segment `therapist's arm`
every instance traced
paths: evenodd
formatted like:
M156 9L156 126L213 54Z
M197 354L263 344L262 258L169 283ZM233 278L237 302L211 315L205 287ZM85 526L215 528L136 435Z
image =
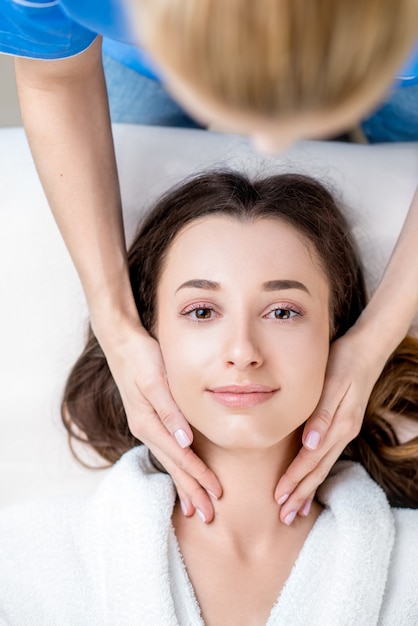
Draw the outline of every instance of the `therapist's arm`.
M311 501L318 486L323 481L346 446L358 433L361 427L366 407L373 387L381 373L388 358L405 336L418 309L418 193L417 189L397 243L378 288L355 325L332 345L323 393L317 408L305 426L303 436L304 446L280 481L275 493L276 500L283 502L279 519L292 521L294 512L306 513L309 506L303 511L304 504Z
M109 366L120 391L132 433L148 446L173 477L187 512L191 514L194 507L198 507L209 521L214 513L206 489L220 496L220 485L212 473L187 445L193 439L190 427L175 404L167 387L163 363L158 345L142 327L136 309L129 281L119 188L101 54L101 41L99 37L86 51L69 59L54 61L19 58L15 60L16 79L23 122L40 179L57 223L81 280L86 297L93 329L107 358Z

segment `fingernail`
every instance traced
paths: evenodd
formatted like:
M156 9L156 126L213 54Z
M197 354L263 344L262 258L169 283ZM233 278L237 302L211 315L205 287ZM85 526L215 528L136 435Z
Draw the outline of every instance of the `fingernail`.
M186 433L183 429L179 429L173 433L177 442L182 448L188 447L191 443L190 439Z
M187 516L187 508L184 502L180 498L180 501L181 509L184 515Z
M296 512L295 511L291 511L293 512L287 513L289 514L285 517L284 522L286 525L290 526L294 520L296 516Z
M281 505L285 503L289 497L289 494L287 493L285 494L283 494L277 501L278 505Z
M312 450L318 449L317 448L320 442L320 435L316 430L315 432L314 430L309 432L305 440L305 447Z
M311 508L312 500L308 500L303 507L301 513L304 516L308 516L309 513Z
M196 513L201 521L204 523L206 523L206 519L203 513L200 509L196 508Z
M213 499L218 500L218 498L215 493L214 494L211 490L207 489L207 492Z

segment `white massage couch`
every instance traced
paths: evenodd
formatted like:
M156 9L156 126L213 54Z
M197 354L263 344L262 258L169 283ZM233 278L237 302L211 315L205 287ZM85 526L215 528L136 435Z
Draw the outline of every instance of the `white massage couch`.
M13 501L59 493L73 493L91 490L103 474L99 471L86 470L75 462L69 451L65 432L60 422L59 403L66 374L82 346L87 316L86 307L77 276L44 197L22 129L0 129L0 507ZM127 126L115 126L114 131L128 242L130 242L140 214L158 194L187 175L215 165L224 165L245 170L250 173L267 174L274 171L298 171L316 176L330 183L341 195L363 255L370 289L375 287L398 234L418 181L418 144L368 146L327 142L301 142L283 155L264 158L254 152L244 138L200 131ZM393 302L394 315L398 305Z

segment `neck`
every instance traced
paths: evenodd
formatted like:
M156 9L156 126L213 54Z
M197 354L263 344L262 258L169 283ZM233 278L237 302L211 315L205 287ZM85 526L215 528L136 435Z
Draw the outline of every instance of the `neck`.
M249 545L253 551L264 550L269 540L279 532L285 529L279 520L279 508L274 499L274 490L279 480L295 457L300 446L300 432L296 431L271 448L259 450L226 450L214 445L198 433L195 433L194 450L215 473L223 486L223 497L219 500L214 502L215 518L207 529L235 545L238 550L248 550ZM194 523L201 523L193 517L190 521Z

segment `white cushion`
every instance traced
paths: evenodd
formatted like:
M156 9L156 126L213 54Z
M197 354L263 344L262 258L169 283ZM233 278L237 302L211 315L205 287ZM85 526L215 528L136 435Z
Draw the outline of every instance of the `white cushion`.
M87 314L84 300L76 273L50 212L36 173L22 129L0 129L0 268L0 505L16 500L55 493L78 492L91 489L102 473L83 469L73 459L68 449L65 432L60 423L59 404L65 378L83 343ZM362 251L370 287L374 288L392 249L418 182L418 144L401 144L366 146L329 142L302 142L280 156L264 158L254 152L244 138L202 131L121 125L113 127L121 183L127 238L131 240L140 214L159 193L188 175L213 166L229 166L262 175L277 171L298 171L316 176L332 185L342 199Z

